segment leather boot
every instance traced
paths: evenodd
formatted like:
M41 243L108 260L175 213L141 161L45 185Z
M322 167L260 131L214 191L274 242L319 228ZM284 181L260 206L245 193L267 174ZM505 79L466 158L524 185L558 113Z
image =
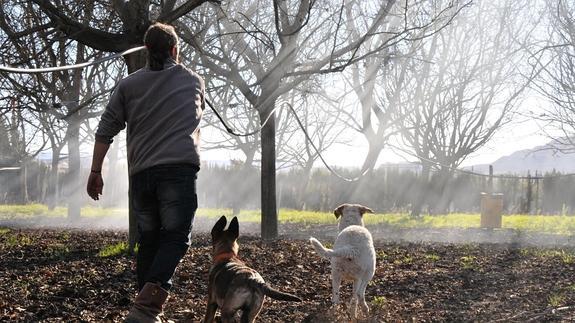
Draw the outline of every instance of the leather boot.
M147 282L138 294L133 305L124 322L127 323L158 323L162 322L159 317L162 312L162 308L168 296L168 292L162 288L158 283Z

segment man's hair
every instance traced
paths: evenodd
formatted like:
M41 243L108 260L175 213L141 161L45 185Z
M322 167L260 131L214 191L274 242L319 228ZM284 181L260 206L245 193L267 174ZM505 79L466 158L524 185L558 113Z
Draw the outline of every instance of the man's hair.
M174 27L170 25L159 23L153 23L147 30L144 36L144 43L147 48L148 54L148 63L151 70L162 70L166 60L171 57L171 49L178 44L178 39Z

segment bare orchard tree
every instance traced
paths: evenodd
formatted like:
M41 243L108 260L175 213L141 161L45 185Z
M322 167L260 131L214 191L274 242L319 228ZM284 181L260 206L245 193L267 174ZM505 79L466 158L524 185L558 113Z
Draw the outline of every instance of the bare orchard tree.
M210 72L227 80L245 96L251 107L257 111L263 128L260 136L262 155L261 161L262 237L267 240L277 237L276 172L276 121L274 113L278 99L306 80L316 75L340 72L350 65L384 49L408 31L404 23L392 28L385 27L396 7L405 7L405 1L351 1L344 3L325 0L269 0L265 1L230 1L212 9L218 17L216 22L205 21L192 24L196 29L179 26L184 32L184 38L202 54L201 62ZM351 10L351 17L366 21L353 35L344 22L346 10ZM387 35L378 47L365 48L366 41L383 34ZM421 15L427 19L427 14L422 10ZM198 21L202 17L193 17Z
M285 99L276 105L276 110L278 154L278 168L302 168L308 179L302 183L301 195L303 195L307 186L312 168L319 155L306 138L304 131L308 133L319 152L325 152L336 140L334 125L337 120L339 111L335 111L334 105L324 92L322 88L323 83L317 80L302 83L293 90L286 94ZM230 151L240 151L244 157L234 162L232 167L236 169L231 178L229 185L238 188L234 200L230 201L234 214L238 214L243 203L250 192L245 190L245 179L260 162L260 149L258 132L260 125L257 121L257 112L251 108L245 97L231 84L205 71L206 80L211 86L208 90L208 97L218 113L207 110L204 120L208 125L217 129L220 133L209 133L203 137L203 150L210 150L214 149ZM301 127L296 120L293 110L300 116ZM184 59L190 59L190 55L183 54ZM186 49L183 53L190 53Z
M250 193L246 188L246 180L258 161L259 141L257 134L258 125L253 110L247 108L246 99L229 84L220 82L221 86L208 89L208 96L211 102L217 110L221 120L209 109L203 118L210 127L211 134L204 132L202 150L224 150L229 152L238 151L243 157L239 156L233 160L231 167L235 170L230 176L228 184L236 190L229 202L235 216L239 213ZM211 79L208 72L207 84L219 84L215 80ZM227 131L231 131L241 135L232 135Z
M113 85L108 77L100 77L100 73L112 64L108 63L103 65L73 70L30 75L26 74L10 74L6 76L12 90L27 99L31 110L36 112L43 130L51 145L53 155L51 185L57 185L57 177L59 156L65 146L68 151L68 195L68 216L73 220L80 216L83 183L80 171L80 143L80 127L84 120L95 117L97 114L84 108L93 106ZM7 37L7 45L1 53L2 61L8 64L23 66L30 68L41 66L52 66L78 63L97 58L101 55L81 44L68 41L62 32L38 30L29 33L28 26L42 26L49 20L40 14L31 2L11 7L1 6L0 28ZM94 82L97 77L108 81L108 88L97 87ZM86 23L91 16L88 11L84 18Z
M348 144L348 139L341 135L343 128L339 121L343 112L332 98L328 95L323 87L327 84L326 79L319 77L299 84L295 89L284 95L278 105L277 117L278 121L277 143L278 147L277 160L277 169L301 170L301 179L298 183L296 201L298 209L306 209L306 205L308 189L311 179L313 167L318 164L321 157L335 144ZM330 162L324 158L324 162Z
M401 138L422 164L420 195L416 195L412 207L412 216L419 216L427 195L431 191L438 193L438 212L444 212L449 202L448 181L456 167L470 155L486 144L501 127L509 121L523 91L527 85L521 74L527 53L520 50L518 39L533 31L520 20L511 18L520 16L524 6L516 1L506 1L505 3L489 4L481 2L464 11L446 28L432 37L419 47L417 56L405 58L403 64L409 64L408 75L397 82L403 83L400 100L397 105L401 121ZM439 176L433 181L434 189L429 191L429 176L432 168L439 169Z
M403 116L398 112L397 107L404 84L407 72L411 65L404 63L405 59L411 57L426 40L448 26L461 11L470 6L471 1L463 1L442 7L442 1L430 1L422 3L410 2L405 2L405 6L394 8L393 17L385 26L390 32L384 32L366 42L365 46L376 49L381 48L383 44L390 44L380 51L355 64L341 75L350 91L342 95L341 103L347 107L341 108L346 111L344 122L352 129L363 135L368 145L368 150L360 170L364 173L373 171L379 156L389 138L398 133ZM353 37L361 37L357 32L362 21L354 19L353 12L349 7L346 11L346 23ZM394 34L392 33L401 25L406 31L402 34ZM425 11L430 9L437 14L426 16Z
M248 104L243 96L227 83L216 83L207 72L206 82L215 86L208 88L207 95L211 104L218 110L219 117L209 108L204 117L204 122L211 127L218 131L217 135L205 136L202 138L204 142L202 148L204 150L223 149L229 151L240 151L244 156L244 164L252 166L256 160L259 146L257 134L258 126L254 112L248 108ZM233 135L228 132L230 131L240 135Z
M191 0L178 4L177 0L170 0L155 2L148 0L111 0L99 1L91 0L81 2L79 7L77 1L67 0L56 2L45 0L32 0L39 10L49 18L49 22L42 25L31 26L26 32L34 32L40 30L57 30L65 34L67 38L75 40L84 45L97 50L108 52L120 52L136 46L142 45L144 33L153 20L166 23L172 23L189 13L206 2L218 2L218 0ZM127 55L126 62L130 73L144 66L145 62L145 55L141 52ZM88 12L92 13L90 24L78 19L78 11L84 13ZM115 20L111 25L106 22L110 17ZM6 0L7 3L17 1L11 0ZM72 12L69 8L73 8L76 14Z
M533 86L549 100L551 104L540 118L552 125L553 129L548 133L553 141L553 149L567 153L575 153L575 1L571 0L547 1L546 15L548 30L544 31L545 39L540 49L535 53L533 57L537 67L543 70L539 77L533 82Z
M44 148L48 141L38 124L37 115L27 107L29 102L27 98L19 95L13 91L5 90L1 90L12 95L14 95L3 100L2 107L0 111L0 121L6 136L2 138L4 149L8 155L7 161L12 164L7 166L19 166L19 179L18 183L6 183L7 186L18 192L15 202L25 204L29 202L28 191L28 168L29 164Z
M60 32L68 39L74 40L83 46L106 52L120 52L136 46L142 45L144 33L153 20L166 23L173 23L209 0L191 0L180 3L175 0L170 0L155 2L148 0L110 0L98 1L92 0L79 2L70 0L66 0L55 2L47 0L31 0L38 12L48 18L47 22L37 25L31 25L24 29L19 31L17 35L24 35L41 32L49 33ZM145 54L141 51L126 56L125 58L129 73L133 72L145 65ZM129 244L132 251L137 240L137 228L133 214L130 212ZM22 1L12 0L6 0L1 3L6 7L15 7ZM110 18L114 20L112 24L107 23ZM89 22L84 21L85 17L89 17Z

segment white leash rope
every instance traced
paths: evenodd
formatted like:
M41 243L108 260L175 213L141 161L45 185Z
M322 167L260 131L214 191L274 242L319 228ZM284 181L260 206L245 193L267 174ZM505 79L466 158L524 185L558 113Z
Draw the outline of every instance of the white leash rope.
M365 169L362 173L357 176L353 178L347 177L339 173L329 165L325 159L320 151L314 143L304 126L303 122L301 121L294 108L289 102L285 101L281 102L281 101L277 104L289 106L288 107L292 114L295 118L306 138L311 145L326 168L335 176L344 181L349 182L354 182L358 181L369 172L369 169Z
M92 61L82 63L78 64L61 66L44 68L20 68L4 66L0 65L0 71L8 72L10 73L27 74L42 73L60 71L66 70L83 68L89 66L99 64L108 60L115 59L131 53L133 53L145 49L145 46L141 46L139 47L131 48L131 49Z

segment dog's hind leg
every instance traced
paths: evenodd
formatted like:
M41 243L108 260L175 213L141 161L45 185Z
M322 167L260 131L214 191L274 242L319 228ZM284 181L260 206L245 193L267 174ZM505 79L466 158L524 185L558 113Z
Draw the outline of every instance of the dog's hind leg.
M365 315L368 315L369 313L369 308L365 300L365 294L366 288L369 282L370 281L364 280L362 280L360 286L358 296L359 303Z
M242 313L241 319L240 323L250 323L255 322L255 320L259 313L262 307L263 303L263 301L259 306L256 304L250 308L248 309L244 309Z
M235 317L235 311L231 310L226 310L222 308L221 311L221 317L222 323L235 323L236 321L234 315Z
M350 300L349 307L350 307L351 315L353 318L357 318L357 307L361 285L362 280L358 279L355 279L353 283L353 287L352 296Z
M339 291L342 278L340 272L336 270L332 270L332 302L335 306L336 305L340 303L339 295Z
M216 312L218 306L217 303L209 303L207 307L206 313L204 318L203 323L211 323L215 320L214 319Z

